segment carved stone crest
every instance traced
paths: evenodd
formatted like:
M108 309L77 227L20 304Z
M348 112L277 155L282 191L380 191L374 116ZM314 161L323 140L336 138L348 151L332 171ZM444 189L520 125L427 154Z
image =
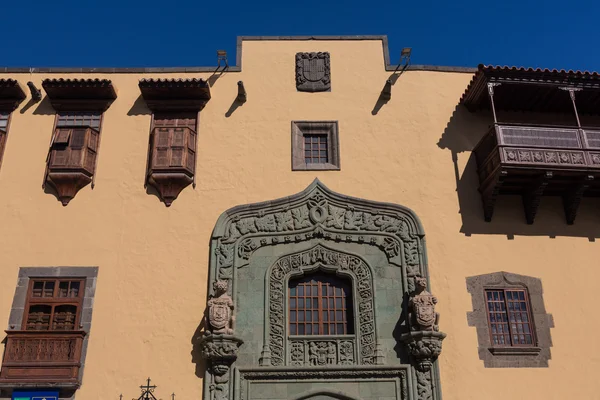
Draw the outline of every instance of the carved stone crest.
M430 331L438 331L439 315L435 310L435 305L438 299L426 290L427 282L426 278L420 277L415 278L415 293L410 297L409 304L409 309L411 325L411 330Z
M227 281L217 281L213 283L214 296L208 300L207 317L209 324L209 333L216 334L224 334L229 335L233 334L233 318L232 313L234 306L232 299L227 293L228 284Z
M296 83L298 91L313 92L330 91L331 87L330 78L330 56L328 52L312 52L308 53L296 53Z

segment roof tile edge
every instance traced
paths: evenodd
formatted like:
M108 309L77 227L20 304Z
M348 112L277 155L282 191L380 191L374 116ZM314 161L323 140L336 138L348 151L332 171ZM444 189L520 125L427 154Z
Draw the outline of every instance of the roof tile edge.
M58 67L40 67L36 68L22 67L0 67L0 73L100 73L104 74L111 73L196 73L207 72L212 73L217 72L217 66L199 66L197 67L123 67L115 68L111 67L101 68L90 67L86 68ZM238 36L236 46L236 66L230 66L225 70L228 72L241 72L242 68L242 41L273 41L296 40L300 41L315 40L331 41L336 40L381 40L384 57L385 71L394 71L399 69L400 65L393 65L389 63L389 48L387 35L338 35L316 36L304 35L306 36ZM421 71L452 72L463 73L474 73L478 69L474 67L439 66L433 65L410 65L406 70Z

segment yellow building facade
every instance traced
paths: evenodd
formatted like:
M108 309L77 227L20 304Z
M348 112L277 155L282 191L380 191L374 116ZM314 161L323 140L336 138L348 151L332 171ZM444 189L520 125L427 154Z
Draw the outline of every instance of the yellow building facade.
M213 231L226 209L320 190L330 206L338 194L406 207L414 212L422 274L429 282L428 290L438 298L439 330L447 335L432 369L433 388L421 393L415 373L408 369L397 395L342 391L314 395L345 398L468 399L530 398L535 399L596 398L595 377L597 343L586 338L599 322L594 316L595 259L600 228L596 199L583 197L574 224L566 224L560 196L537 197L534 224L526 224L521 195L494 196L493 219L486 223L480 187L474 149L495 122L489 110L470 112L460 100L476 74L486 74L484 70L419 66L389 66L385 37L331 38L241 38L237 66L219 69L122 71L0 70L0 79L17 81L26 96L10 114L0 169L0 243L0 321L7 321L7 330L23 330L32 292L17 289L32 280L63 276L61 270L85 281L89 290L76 312L86 312L85 340L80 386L66 391L51 382L32 385L30 367L9 367L6 353L3 368L19 368L20 380L5 377L1 394L8 399L15 390L60 389L60 395L92 400L138 397L138 386L151 376L157 398L220 398L206 381L209 364L197 349L198 338L210 327L205 311L213 282L227 276L215 276L211 269L220 243ZM45 79L108 79L117 96L103 113L92 184L84 185L64 207L47 181L49 148L55 144L56 102L43 89L41 101L33 100L28 81L41 90ZM153 114L139 86L141 80L205 79L208 96L197 116L194 183L184 187L168 208L147 180ZM490 338L490 303L482 300L490 290L528 289L527 309L537 332L524 351L493 352L481 342ZM330 168L294 168L294 137L303 133L298 121L335 121L336 145L328 148L327 158L337 151L337 164ZM299 91L297 76L297 53L328 52L328 65L306 62L303 68L329 69L329 88L314 92ZM414 284L398 274L400 296L380 307L399 320L410 308ZM391 339L403 346L390 324L377 323L377 338L382 340L385 365L416 365L413 358L394 360ZM378 255L361 250L362 239L342 232L338 241L376 270ZM307 398L238 390L239 373L231 375L228 398ZM264 350L244 342L239 360L265 358ZM265 258L284 255L259 246L253 253ZM245 267L237 266L235 290L242 290ZM233 294L236 304L233 314L244 312L244 299ZM341 251L334 234L323 246ZM349 200L347 211L364 206ZM316 234L304 249L319 245ZM259 206L256 219L270 212ZM233 329L242 332L240 314ZM546 114L568 119L561 111Z

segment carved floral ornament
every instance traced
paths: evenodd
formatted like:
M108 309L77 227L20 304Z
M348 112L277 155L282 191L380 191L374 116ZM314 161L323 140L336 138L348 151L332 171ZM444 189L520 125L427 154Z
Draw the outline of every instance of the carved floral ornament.
M414 289L414 276L424 275L424 268L422 242L424 235L419 221L412 211L397 205L367 201L338 194L330 190L317 179L309 187L299 194L286 198L253 205L233 208L222 215L212 236L217 242L213 249L217 262L218 279L231 279L234 266L238 268L247 265L253 252L261 247L287 243L300 242L316 238L322 238L326 241L332 241L365 244L378 247L384 251L388 258L389 263L405 269L410 290Z

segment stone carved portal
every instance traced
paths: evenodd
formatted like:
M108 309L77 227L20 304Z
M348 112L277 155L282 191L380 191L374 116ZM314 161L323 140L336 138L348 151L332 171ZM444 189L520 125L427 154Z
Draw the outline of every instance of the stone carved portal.
M204 400L289 399L309 390L321 390L324 386L335 391L344 391L349 397L370 400L385 397L401 400L436 400L441 397L436 359L441 349L442 332L422 332L418 326L412 328L409 321L400 321L407 337L394 338L389 327L397 323L401 314L409 315L407 297L418 295L415 282L428 281L424 234L418 219L412 211L399 205L362 200L333 192L316 179L307 189L291 197L255 204L235 207L223 213L217 222L211 240L209 288L216 282L227 282L227 296L210 291L209 299L230 296L233 302L230 330L227 334L205 335L197 339L206 354L207 365L204 382ZM352 280L355 333L351 335L289 336L287 318L287 287L289 279L318 269L345 276ZM399 360L395 349L403 345L409 358ZM220 346L231 348L227 358L221 356Z

